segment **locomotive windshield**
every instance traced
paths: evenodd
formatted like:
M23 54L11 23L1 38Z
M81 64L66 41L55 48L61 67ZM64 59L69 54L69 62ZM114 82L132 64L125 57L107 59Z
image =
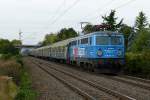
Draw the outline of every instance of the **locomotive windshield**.
M111 44L112 45L121 45L122 43L122 38L119 36L109 36L111 37L107 36L96 36L96 45L107 45Z
M122 44L122 40L121 37L117 36L111 36L111 44L114 45L121 45Z
M96 45L108 45L109 43L109 37L107 36L96 36Z

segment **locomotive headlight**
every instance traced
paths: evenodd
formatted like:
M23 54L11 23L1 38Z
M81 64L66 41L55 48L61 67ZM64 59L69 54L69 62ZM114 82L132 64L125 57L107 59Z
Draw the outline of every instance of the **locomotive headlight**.
M99 56L102 56L103 54L102 50L100 48L97 52L98 57Z
M118 56L122 56L123 53L121 49L119 49L118 52Z

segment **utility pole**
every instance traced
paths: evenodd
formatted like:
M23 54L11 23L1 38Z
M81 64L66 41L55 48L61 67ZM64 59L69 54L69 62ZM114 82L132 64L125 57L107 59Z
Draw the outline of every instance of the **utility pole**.
M90 24L90 22L80 22L81 28L83 32L83 24Z
M22 41L21 39L22 35L21 28L19 31L19 40Z

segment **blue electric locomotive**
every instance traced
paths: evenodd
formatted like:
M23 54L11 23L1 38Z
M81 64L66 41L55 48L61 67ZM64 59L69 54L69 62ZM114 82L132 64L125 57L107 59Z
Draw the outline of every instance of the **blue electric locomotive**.
M81 36L73 39L68 45L67 61L72 64L76 64L89 70L98 70L103 73L118 73L120 70L122 65L124 65L125 46L124 45L124 35L120 33L114 32L96 32Z
M72 38L65 40L57 42L53 44L36 49L32 50L30 53L31 56L39 57L41 58L53 60L57 61L66 62L69 64L72 64L77 65L85 69L95 71L93 70L98 70L99 72L106 73L115 73L115 74L119 72L122 66L123 64L124 66L124 57L125 53L124 46L124 35L120 33L115 32L103 31L101 32L95 32L84 35L78 37Z

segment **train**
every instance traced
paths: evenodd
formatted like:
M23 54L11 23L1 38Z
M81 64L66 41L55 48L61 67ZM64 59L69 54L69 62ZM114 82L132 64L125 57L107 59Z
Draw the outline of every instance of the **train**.
M62 41L57 42L50 45L45 46L35 49L31 50L29 54L32 56L45 59L58 61L73 65L75 65L86 70L92 71L96 71L102 73L118 74L121 70L125 63L125 52L124 37L123 33L107 31L97 31L99 32L94 32L76 37L67 39Z

